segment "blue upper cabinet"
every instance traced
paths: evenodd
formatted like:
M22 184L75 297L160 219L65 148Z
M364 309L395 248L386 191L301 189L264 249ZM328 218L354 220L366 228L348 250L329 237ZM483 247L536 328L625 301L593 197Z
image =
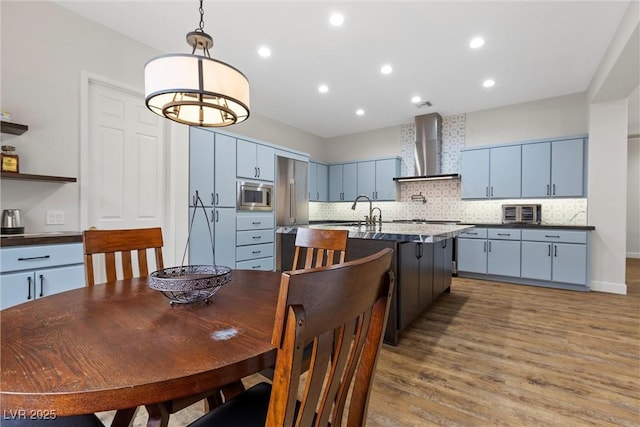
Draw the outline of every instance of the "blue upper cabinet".
M373 200L388 201L393 201L397 199L397 185L393 178L400 175L400 159L395 158L385 159L357 162L357 191L358 195L365 195L369 197Z
M205 206L213 206L215 193L214 186L214 157L215 135L213 132L199 128L190 127L190 131L189 148L190 152L189 159L189 205L193 207L196 201L195 197L196 191ZM235 176L235 169L233 173Z
M522 197L584 197L584 138L573 139L529 144L522 145Z
M357 163L357 191L358 195L364 195L375 200L376 182L375 176L376 172L376 161L363 161Z
M226 135L215 133L215 160L214 173L215 177L214 190L214 206L219 207L236 207L236 172L234 166L236 163L236 138Z
M240 139L237 139L237 176L243 178L255 179L267 181L273 181L275 177L275 150L271 147Z
M584 138L558 141L551 142L551 196L560 197L580 197L584 195Z
M521 197L521 148L519 145L494 148L490 148L490 162L489 197L494 198L517 198Z
M328 167L327 165L314 162L309 162L309 201L328 201Z
M585 138L579 138L542 141L466 150L461 152L461 166L462 184L461 195L462 199L511 198L574 197L583 197L585 193Z
M489 198L489 149L480 149L476 150L462 151L461 156L461 197L464 199L480 199Z
M357 195L357 163L347 163L343 164L329 165L329 201L353 201Z
M526 144L522 146L522 197L528 198L541 197L547 197L551 195L551 143L546 142L544 143Z

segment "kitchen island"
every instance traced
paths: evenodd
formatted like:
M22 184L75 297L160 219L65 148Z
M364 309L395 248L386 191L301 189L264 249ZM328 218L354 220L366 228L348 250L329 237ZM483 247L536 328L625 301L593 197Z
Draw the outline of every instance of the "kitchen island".
M349 231L346 254L347 261L370 255L384 248L392 248L394 252L391 268L394 273L396 282L384 342L396 346L401 331L415 319L433 301L444 292L450 292L453 246L453 239L463 231L474 226L435 222L436 223L385 223L365 226L354 223L325 223L300 226L282 226L276 228L277 236L278 270L288 270L292 264L297 228L302 227L325 229L344 229Z

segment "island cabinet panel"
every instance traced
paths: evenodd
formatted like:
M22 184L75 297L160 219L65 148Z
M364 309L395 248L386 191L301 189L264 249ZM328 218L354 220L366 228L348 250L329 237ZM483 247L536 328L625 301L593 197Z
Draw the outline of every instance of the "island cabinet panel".
M416 242L403 242L398 245L398 327L400 331L410 324L434 299L434 292L433 288L434 280L433 245Z
M437 298L441 293L450 290L452 275L453 239L451 238L433 244L433 299Z

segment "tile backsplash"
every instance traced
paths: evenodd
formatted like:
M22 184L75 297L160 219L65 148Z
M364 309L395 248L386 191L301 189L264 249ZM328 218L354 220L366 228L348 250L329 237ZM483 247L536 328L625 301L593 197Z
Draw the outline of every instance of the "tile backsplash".
M467 223L500 223L502 216L501 204L519 203L517 204L538 203L542 205L542 223L565 225L587 225L587 198L563 199L528 199L506 200L487 200L471 201L461 200L460 180L443 180L441 181L428 181L406 182L400 184L400 200L396 202L374 202L373 204L382 210L384 222L399 219L457 220ZM441 164L441 174L460 173L460 150L464 148L465 130L465 114L443 117L443 140ZM351 210L352 202L323 203L314 201L310 203L309 217L310 221L325 220L339 220L358 221L368 214L368 201L359 201L355 210ZM415 124L407 124L400 127L402 170L403 177L414 175L414 154ZM420 196L424 196L425 202L423 203Z

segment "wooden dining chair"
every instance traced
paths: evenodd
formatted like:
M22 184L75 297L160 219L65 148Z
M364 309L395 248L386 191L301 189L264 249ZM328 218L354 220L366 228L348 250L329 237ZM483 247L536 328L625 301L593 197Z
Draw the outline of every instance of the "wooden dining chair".
M302 228L298 228L295 243L295 247L292 270L312 268L335 264L344 262L345 258L348 235L348 230L335 230Z
M272 339L272 344L278 349L273 385L263 382L252 387L192 423L189 427L222 426L264 426L275 427L299 425L304 426L361 426L365 424L368 403L376 364L389 312L394 281L390 268L392 249L386 248L371 256L331 266L285 272L282 276ZM304 383L301 400L297 400L301 375L304 371L303 354L305 344L313 344L312 360Z
M152 251L155 259L155 268L160 269L164 268L162 249L163 245L162 228L153 228L102 230L84 230L83 237L86 283L90 286L95 285L94 274L94 256L104 255L105 273L107 282L123 279L130 279L134 277L147 277L150 273L149 268L148 251ZM164 427L168 425L170 415L179 411L201 400L206 400L209 409L222 403L222 391L216 388L196 395L152 405L145 406L151 418L159 420L159 426ZM130 422L135 415L137 408L117 410L114 421L121 425ZM238 385L229 385L225 395L231 395L237 392ZM137 274L134 270L133 253L137 254Z
M134 277L146 277L150 274L149 269L147 253L149 249L153 250L156 268L160 269L164 268L162 251L163 241L161 227L151 228L104 230L91 229L83 231L83 239L86 283L89 287L95 285L94 272L94 255L103 255L105 266L106 281L111 282L120 279L130 279ZM137 253L138 275L133 272L132 253ZM123 277L118 277L118 264ZM120 260L119 264L117 263L118 255Z

